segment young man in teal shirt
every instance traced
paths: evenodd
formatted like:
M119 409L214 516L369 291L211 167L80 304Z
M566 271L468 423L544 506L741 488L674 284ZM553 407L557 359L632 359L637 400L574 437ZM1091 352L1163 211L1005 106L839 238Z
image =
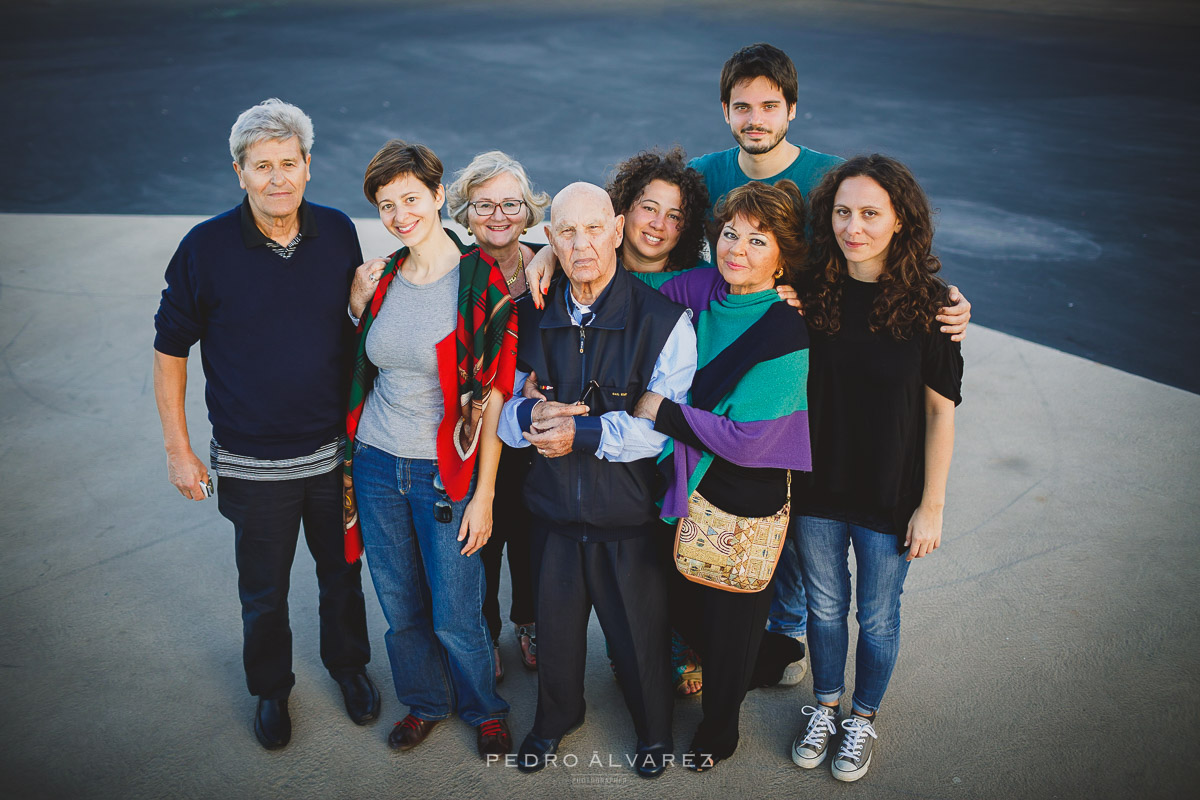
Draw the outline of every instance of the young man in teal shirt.
M844 159L793 144L786 139L789 122L795 118L798 95L798 81L795 66L786 54L769 44L759 43L742 48L727 61L722 70L720 85L723 113L739 146L692 159L690 165L704 176L712 207L729 191L753 180L771 184L783 179L794 181L806 199L828 170ZM707 217L712 218L711 205Z

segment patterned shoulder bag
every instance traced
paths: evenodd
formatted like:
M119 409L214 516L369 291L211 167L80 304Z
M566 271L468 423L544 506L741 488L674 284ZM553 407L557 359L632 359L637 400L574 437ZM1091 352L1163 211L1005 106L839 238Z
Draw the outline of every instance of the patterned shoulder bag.
M769 583L781 554L787 531L790 513L791 470L787 474L787 499L781 509L771 516L754 518L737 516L724 511L706 500L697 489L689 498L689 515L678 522L674 546L674 559L677 570L688 580L725 591L748 593L761 591Z

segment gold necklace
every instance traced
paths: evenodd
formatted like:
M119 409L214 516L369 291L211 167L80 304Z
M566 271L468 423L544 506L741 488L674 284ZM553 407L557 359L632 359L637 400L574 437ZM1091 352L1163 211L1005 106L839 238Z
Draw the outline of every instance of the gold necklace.
M523 255L518 244L518 267L511 277L506 278L506 286L511 287L522 273L524 268Z

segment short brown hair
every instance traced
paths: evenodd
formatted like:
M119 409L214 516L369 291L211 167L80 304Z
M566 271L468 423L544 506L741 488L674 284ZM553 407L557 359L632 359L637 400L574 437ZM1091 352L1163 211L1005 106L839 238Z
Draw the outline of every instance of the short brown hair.
M435 194L441 182L444 169L441 160L427 147L418 143L408 143L400 139L392 139L385 144L371 160L366 169L363 186L364 194L372 205L376 205L376 195L380 188L390 183L401 175L412 174Z
M783 276L776 281L795 286L808 256L808 247L805 234L806 221L804 200L798 186L785 178L772 185L757 181L752 181L732 190L723 197L714 210L714 218L720 226L739 215L755 221L760 229L772 234L779 249Z
M722 69L720 82L721 104L729 106L732 88L743 81L752 81L759 77L764 77L780 89L789 108L796 105L798 97L798 79L794 63L783 51L767 43L757 43L741 48L727 60Z

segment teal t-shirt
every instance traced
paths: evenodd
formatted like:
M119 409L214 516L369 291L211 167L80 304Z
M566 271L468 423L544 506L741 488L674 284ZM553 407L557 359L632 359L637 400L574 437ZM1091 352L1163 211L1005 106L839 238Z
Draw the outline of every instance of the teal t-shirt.
M709 195L710 204L705 215L711 222L713 209L719 200L731 190L752 181L738 165L739 146L726 150L693 158L688 164L704 176ZM783 179L789 179L797 185L806 200L811 192L829 170L844 160L838 156L821 153L801 146L799 154L788 167L776 175L761 180L772 185Z

